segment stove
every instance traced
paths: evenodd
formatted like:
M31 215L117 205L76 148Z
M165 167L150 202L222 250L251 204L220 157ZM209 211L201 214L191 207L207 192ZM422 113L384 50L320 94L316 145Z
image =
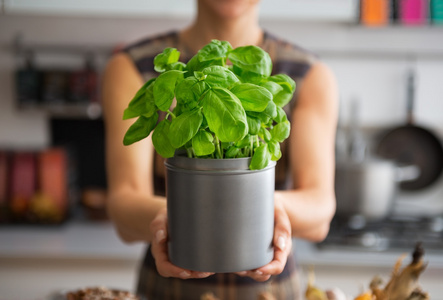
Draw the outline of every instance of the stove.
M362 216L354 216L350 220L346 221L335 219L332 220L329 234L323 242L316 244L319 249L342 249L372 251L408 251L414 248L417 242L421 242L424 248L428 252L434 252L443 253L443 216L436 217L418 218L407 217L397 218L392 217L387 219L375 222L367 222Z

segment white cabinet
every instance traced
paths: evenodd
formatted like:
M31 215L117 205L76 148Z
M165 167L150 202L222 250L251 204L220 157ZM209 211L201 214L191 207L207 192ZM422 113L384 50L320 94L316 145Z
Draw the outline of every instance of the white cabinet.
M358 12L358 0L261 0L260 13L262 18L267 19L311 21L335 21L352 22L357 20Z
M164 0L160 1L148 0L43 0L36 1L34 0L3 0L6 14L29 14L62 15L70 15L127 16L131 16L135 17L146 16L171 17L179 17L190 18L195 12L196 0ZM330 21L351 21L355 20L357 13L356 6L357 0L261 0L260 7L260 15L262 19L310 20L317 21L323 20Z
M33 0L4 0L6 14L34 14L57 15L73 15L77 16L81 15L116 16L157 16L161 17L166 16L190 16L194 11L194 0L163 0L159 1L147 0L127 0L123 1L119 0L41 0L37 1Z

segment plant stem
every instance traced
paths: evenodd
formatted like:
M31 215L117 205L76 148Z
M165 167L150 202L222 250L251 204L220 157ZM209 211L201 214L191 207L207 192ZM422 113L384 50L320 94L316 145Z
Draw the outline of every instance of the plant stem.
M215 134L215 144L217 153L220 159L224 158L223 157L220 146L220 142L217 136Z
M173 112L168 109L167 113L168 111L168 115L171 115L173 119L177 117L176 116ZM168 117L167 115L166 118Z
M187 154L189 158L193 158L193 151L192 150L194 149L190 148L186 148Z

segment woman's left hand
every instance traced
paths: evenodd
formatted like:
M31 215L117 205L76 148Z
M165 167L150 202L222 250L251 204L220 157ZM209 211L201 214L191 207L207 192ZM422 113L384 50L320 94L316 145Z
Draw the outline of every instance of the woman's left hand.
M275 201L275 207L274 211L275 215L275 221L273 242L274 246L274 258L270 263L255 270L239 272L235 273L241 276L248 276L258 281L266 281L273 275L277 275L282 272L286 264L288 256L291 254L292 244L292 233L290 220L280 200L276 196Z

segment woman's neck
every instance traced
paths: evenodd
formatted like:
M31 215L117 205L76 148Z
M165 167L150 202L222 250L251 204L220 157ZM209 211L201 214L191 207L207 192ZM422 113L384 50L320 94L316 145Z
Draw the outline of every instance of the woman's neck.
M247 11L239 16L229 17L230 18L224 17L199 9L199 13L194 23L189 27L180 32L180 36L182 41L191 51L195 53L213 39L228 41L234 48L247 45L260 45L263 38L263 31L258 24L258 13L256 8Z

